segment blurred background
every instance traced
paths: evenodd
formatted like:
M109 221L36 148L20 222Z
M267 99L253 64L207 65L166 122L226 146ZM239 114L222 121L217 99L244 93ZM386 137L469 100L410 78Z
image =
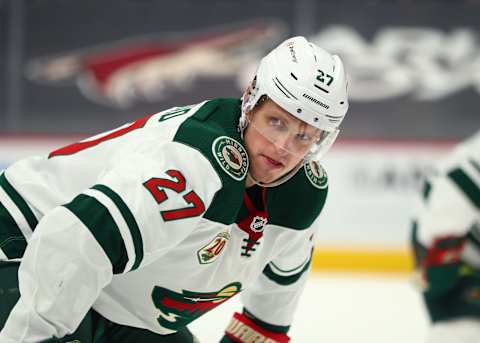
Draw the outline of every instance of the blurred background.
M446 154L455 144L480 129L480 2L472 0L373 1L257 0L183 0L169 1L137 0L0 0L0 170L23 156L45 153L62 145L123 124L146 114L215 97L239 97L254 73L260 57L287 37L299 34L342 58L349 74L350 109L336 144L323 162L330 178L330 192L326 207L318 221L319 232L311 279L292 337L298 342L383 342L421 342L428 323L416 291L410 281L413 268L408 245L412 205L424 175L432 172L432 164ZM197 323L195 327L206 342L215 342L208 330L222 331L216 316L207 324ZM368 319L379 329L369 330ZM230 314L221 313L218 318L229 318ZM348 333L344 327L359 328Z

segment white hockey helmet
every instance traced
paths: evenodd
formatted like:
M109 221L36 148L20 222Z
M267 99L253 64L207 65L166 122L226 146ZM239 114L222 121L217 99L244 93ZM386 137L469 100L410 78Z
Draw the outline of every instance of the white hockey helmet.
M292 115L310 125L324 131L323 138L316 143L305 157L306 161L317 160L328 150L335 140L338 134L340 125L348 109L347 88L347 80L343 64L338 56L332 55L314 44L309 42L302 35L288 39L282 43L261 60L254 79L242 98L242 114L240 120L239 127L242 132L248 124L247 113L253 109L261 97L265 95Z

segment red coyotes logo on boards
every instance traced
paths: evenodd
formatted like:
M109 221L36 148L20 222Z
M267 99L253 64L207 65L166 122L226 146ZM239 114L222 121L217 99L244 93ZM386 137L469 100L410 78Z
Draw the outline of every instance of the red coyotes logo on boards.
M159 286L155 286L152 292L152 298L156 307L160 311L157 320L162 327L176 331L185 326L197 318L238 294L241 290L241 283L234 282L227 285L217 292L202 293L183 290L181 294Z
M215 78L239 78L239 70L250 64L257 64L259 53L270 49L281 37L285 31L285 25L277 20L264 19L213 28L200 33L185 34L180 38L178 33L170 38L164 33L157 35L150 34L101 45L31 60L27 65L27 77L39 83L54 84L65 84L69 81L76 83L83 95L92 101L116 107L129 107L140 101L154 102L166 98L172 90L185 90L191 88L198 77Z

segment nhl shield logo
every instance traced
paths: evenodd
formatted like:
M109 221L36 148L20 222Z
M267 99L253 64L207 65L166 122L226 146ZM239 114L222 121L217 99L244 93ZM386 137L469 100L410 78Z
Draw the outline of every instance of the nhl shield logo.
M215 236L215 238L206 245L197 251L197 256L200 264L208 264L214 262L220 255L224 249L227 243L230 238L230 234L227 232L221 232Z
M242 144L231 138L226 136L220 136L212 143L212 151L217 161L225 172L235 180L240 181L244 179L247 173L249 165L249 159L246 151Z
M323 189L327 188L328 184L328 178L326 173L322 166L315 161L311 161L307 163L305 163L304 168L306 176L313 186L319 189Z
M267 223L268 219L260 216L255 216L252 221L250 225L250 229L255 232L262 232L264 228L264 227Z

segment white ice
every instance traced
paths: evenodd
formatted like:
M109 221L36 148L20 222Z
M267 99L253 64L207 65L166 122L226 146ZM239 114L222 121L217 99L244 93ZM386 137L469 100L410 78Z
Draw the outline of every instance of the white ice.
M289 333L294 343L423 343L429 322L419 294L413 285L409 275L381 275L325 273L315 273L310 276L292 327ZM191 331L195 333L202 343L214 343L219 341L234 311L242 310L239 299L235 298L213 310L190 325Z

